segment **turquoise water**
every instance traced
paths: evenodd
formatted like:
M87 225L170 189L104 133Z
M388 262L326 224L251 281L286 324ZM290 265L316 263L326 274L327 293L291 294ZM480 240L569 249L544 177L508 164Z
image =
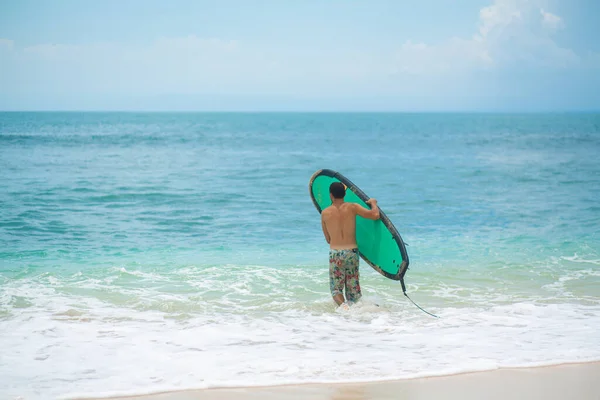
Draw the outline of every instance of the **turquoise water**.
M129 393L211 386L389 379L512 366L550 364L568 361L600 360L600 178L600 114L374 114L0 113L0 355L0 395L36 398ZM308 178L321 167L340 171L378 202L405 240L411 263L406 279L408 294L425 308L441 317L434 320L404 299L398 282L385 279L363 262L360 271L365 300L348 313L336 312L328 292L327 251L319 220L308 193Z

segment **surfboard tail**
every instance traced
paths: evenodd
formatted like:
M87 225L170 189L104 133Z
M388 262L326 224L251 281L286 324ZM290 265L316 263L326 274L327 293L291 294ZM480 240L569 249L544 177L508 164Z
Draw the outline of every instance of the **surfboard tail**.
M404 293L406 291L404 281L404 277L408 269L408 265L409 265L408 259L404 259L406 260L403 260L400 266L398 274L400 282L401 282Z

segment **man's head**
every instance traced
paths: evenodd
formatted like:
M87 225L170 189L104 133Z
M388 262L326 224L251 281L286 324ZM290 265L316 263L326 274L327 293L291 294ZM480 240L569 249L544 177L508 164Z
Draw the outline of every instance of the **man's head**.
M340 182L335 182L330 185L330 193L333 199L343 199L345 195L345 190L346 192L345 186Z

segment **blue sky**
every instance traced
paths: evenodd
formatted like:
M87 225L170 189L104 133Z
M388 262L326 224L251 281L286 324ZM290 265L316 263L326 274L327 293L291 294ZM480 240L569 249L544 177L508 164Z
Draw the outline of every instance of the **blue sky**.
M600 1L591 0L421 0L408 1L308 0L300 1L270 0L172 1L0 0L0 110L126 110L287 111L505 111L600 110L600 101Z

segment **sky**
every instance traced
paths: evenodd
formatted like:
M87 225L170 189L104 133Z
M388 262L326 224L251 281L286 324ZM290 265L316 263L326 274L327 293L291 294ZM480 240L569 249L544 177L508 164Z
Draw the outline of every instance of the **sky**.
M0 0L0 110L253 111L574 111L600 110L600 0L281 0L52 0Z

